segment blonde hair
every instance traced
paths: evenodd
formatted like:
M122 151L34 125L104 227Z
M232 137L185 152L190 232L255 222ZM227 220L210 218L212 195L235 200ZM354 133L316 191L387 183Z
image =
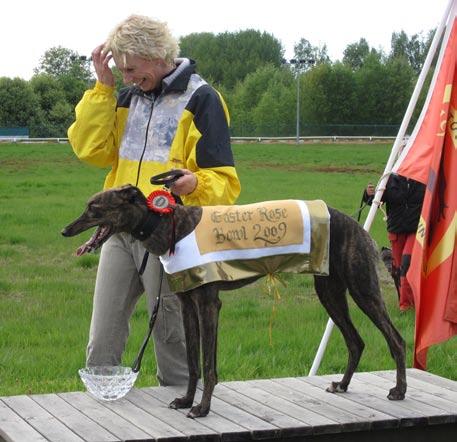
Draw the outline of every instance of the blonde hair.
M171 64L178 55L179 47L177 40L172 36L166 23L160 22L145 16L137 15L132 15L117 25L110 33L105 43L104 52L111 52L116 56L124 56L128 54L141 57L148 60L158 59L162 59Z

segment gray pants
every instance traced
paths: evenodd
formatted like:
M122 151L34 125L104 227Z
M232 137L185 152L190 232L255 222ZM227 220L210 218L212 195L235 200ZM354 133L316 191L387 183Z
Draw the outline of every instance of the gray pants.
M159 285L160 263L157 257L150 255L144 273L140 276L139 271L145 252L141 243L128 234L118 234L112 236L102 247L96 281L92 316L86 362L87 366L104 365L121 365L121 360L129 333L129 320L143 291L148 299L148 310L150 315L155 302ZM170 292L165 276L162 281L161 302L153 332L153 336L157 366L157 375L160 385L182 385L187 383L188 375L186 351L180 306L177 296ZM148 324L145 322L145 331Z

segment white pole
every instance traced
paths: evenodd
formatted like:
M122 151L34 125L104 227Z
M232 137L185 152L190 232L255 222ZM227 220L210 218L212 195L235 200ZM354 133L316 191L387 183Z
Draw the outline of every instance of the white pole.
M297 66L297 96L296 117L296 144L298 145L300 142L300 73L301 73L300 69L301 65L299 60Z
M397 157L401 149L403 140L413 112L415 107L438 46L440 40L447 23L452 6L456 0L450 0L444 14L441 22L436 31L422 69L419 76L401 125L392 149L383 174L377 186L376 192L371 206L363 227L367 231L369 231L377 210L380 204L387 180ZM332 331L335 323L329 319L308 376L314 376L319 368L321 362Z
M334 322L329 318L322 338L316 354L313 363L309 372L308 376L314 376L317 372L324 355L326 347L330 338L334 326Z

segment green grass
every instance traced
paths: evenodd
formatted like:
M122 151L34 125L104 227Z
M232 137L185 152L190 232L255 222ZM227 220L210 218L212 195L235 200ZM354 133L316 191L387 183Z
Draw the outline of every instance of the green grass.
M80 164L67 144L50 145L0 144L0 395L79 390L83 388L76 371L85 364L85 351L92 305L92 295L98 258L96 254L76 259L73 252L92 232L70 239L60 236L60 230L80 213L87 198L101 188L106 171ZM328 318L315 296L311 276L283 275L288 288L279 287L282 296L273 321L271 346L269 340L269 326L275 302L262 281L240 290L221 294L224 307L221 313L218 361L220 380L226 380L307 375ZM363 188L369 180L376 182L382 172L391 147L381 144L359 145L286 145L251 144L233 146L242 186L241 203L284 198L323 199L330 205L351 215L357 213ZM351 312L367 345L358 370L393 369L394 365L382 336L355 307ZM411 366L414 323L414 312L399 313L393 284L384 271L382 280L384 296L393 320L407 341L409 366ZM429 351L429 371L457 380L457 343L454 339ZM318 373L343 372L348 355L339 332L335 329ZM142 298L132 320L132 331L124 359L126 366L133 362L148 326L145 302ZM156 385L153 351L148 348L137 386ZM370 231L380 246L387 244L385 224L379 213Z

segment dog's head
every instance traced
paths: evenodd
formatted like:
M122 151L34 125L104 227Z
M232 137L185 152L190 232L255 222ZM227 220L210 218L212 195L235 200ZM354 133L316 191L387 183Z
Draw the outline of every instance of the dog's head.
M97 249L114 233L126 232L131 233L142 221L148 212L146 198L138 188L131 185L126 185L121 187L107 190L96 194L90 198L84 211L77 219L65 227L61 232L63 236L69 237L77 235L93 227L98 227L93 236L75 252L78 256Z

